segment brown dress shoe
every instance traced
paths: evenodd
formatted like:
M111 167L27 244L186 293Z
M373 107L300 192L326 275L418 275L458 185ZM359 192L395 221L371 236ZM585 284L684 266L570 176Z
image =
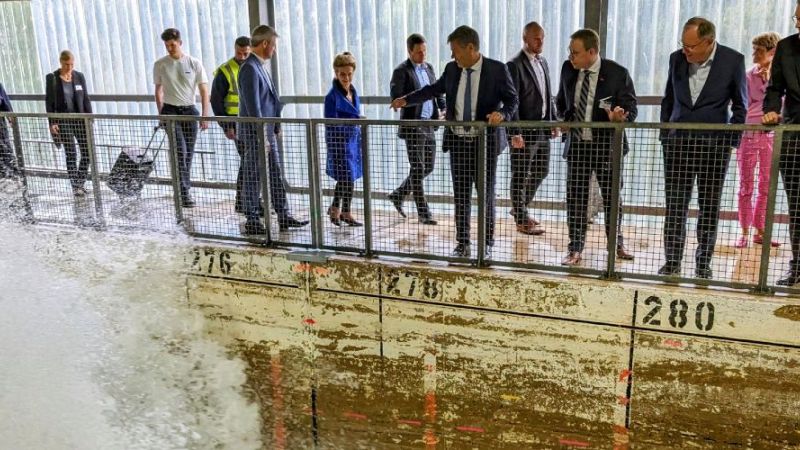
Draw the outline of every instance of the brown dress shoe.
M581 252L570 251L561 261L561 265L569 266L573 266L577 265L581 262L582 258Z
M617 247L616 251L616 255L618 259L625 260L634 260L635 256L627 250L624 246L621 245Z
M544 229L538 226L539 225L529 218L527 223L522 223L517 225L517 231L524 234L528 235L537 236L541 235L545 233Z

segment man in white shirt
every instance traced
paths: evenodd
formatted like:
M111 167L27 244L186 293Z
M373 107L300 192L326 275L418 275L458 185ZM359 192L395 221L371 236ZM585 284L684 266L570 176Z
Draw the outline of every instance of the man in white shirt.
M155 62L153 70L156 105L160 115L175 115L198 116L199 114L195 106L195 97L196 89L200 91L203 118L209 116L209 99L208 78L202 63L197 59L182 52L182 42L179 30L169 27L160 35L168 54ZM191 165L198 131L198 124L194 121L175 121L175 132L176 151L180 181L181 201L183 207L190 208L195 204L189 192L190 186ZM208 121L200 121L200 129L204 130L208 128Z

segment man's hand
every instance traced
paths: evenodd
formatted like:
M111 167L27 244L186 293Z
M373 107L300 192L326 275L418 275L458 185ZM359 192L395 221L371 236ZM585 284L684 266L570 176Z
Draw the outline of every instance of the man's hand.
M407 105L407 101L403 98L398 98L394 100L393 100L390 106L394 111L396 111L402 108L403 108Z
M235 140L236 138L236 132L235 128L229 128L225 130L225 135L227 139L231 140Z
M497 125L504 121L504 116L499 112L495 111L487 115L486 117L488 121L489 125Z
M763 125L775 125L779 123L781 118L779 114L775 112L769 112L765 114L764 114L761 121Z
M201 120L199 125L201 130L207 130L209 126L209 122L205 120Z
M520 149L524 148L525 144L524 138L520 135L513 135L511 139L511 147L515 149Z
M629 113L622 108L618 106L613 109L607 109L606 111L608 115L610 121L615 122L622 122L627 120Z
M561 128L556 127L551 129L551 138L557 138L561 136L562 135L562 131Z
M57 124L53 124L48 128L50 128L50 132L52 135L56 135L59 134L59 125Z

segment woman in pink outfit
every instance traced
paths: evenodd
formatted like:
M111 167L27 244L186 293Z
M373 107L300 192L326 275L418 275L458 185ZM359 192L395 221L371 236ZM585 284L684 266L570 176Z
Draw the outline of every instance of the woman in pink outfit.
M740 185L738 195L739 218L742 234L734 245L737 249L748 247L750 243L750 228L755 228L753 243L761 245L765 221L772 153L773 133L761 131L746 131L738 151L737 159L739 170ZM761 124L763 102L770 75L771 65L780 36L772 31L757 35L752 41L754 67L746 73L749 96L748 111L746 124ZM753 198L756 166L758 166L758 191L754 205ZM770 244L774 247L780 246L774 241Z

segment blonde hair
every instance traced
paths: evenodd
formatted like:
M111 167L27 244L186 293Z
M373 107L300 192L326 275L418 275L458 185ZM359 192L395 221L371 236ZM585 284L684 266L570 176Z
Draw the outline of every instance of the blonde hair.
M59 61L61 62L65 62L74 59L74 56L72 52L68 50L62 50L59 57Z
M781 38L779 34L775 32L766 32L758 35L754 37L752 41L752 45L764 47L768 50L770 50L776 47L778 42Z
M349 66L356 70L356 60L354 56L349 52L343 52L336 55L333 61L333 65L334 71L335 69Z

